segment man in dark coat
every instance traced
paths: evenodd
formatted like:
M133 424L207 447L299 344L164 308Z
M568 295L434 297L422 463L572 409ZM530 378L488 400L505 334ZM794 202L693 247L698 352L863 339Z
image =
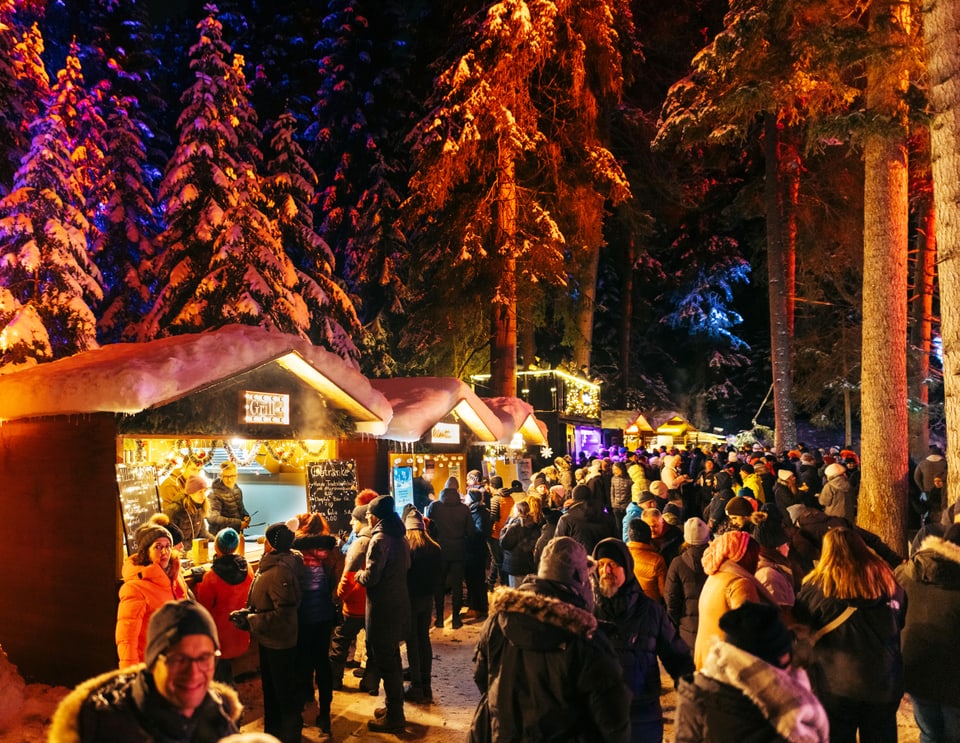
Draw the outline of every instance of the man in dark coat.
M623 682L617 657L606 638L596 633L597 621L592 612L593 598L589 577L590 565L584 547L571 538L557 537L545 548L536 576L528 576L518 588L499 587L494 593L491 615L485 625L474 656L476 683L482 694L471 727L469 740L508 743L535 740L547 743L611 742L627 743L629 728L629 694Z
M298 553L290 552L295 535L284 523L274 523L265 532L264 552L248 596L248 608L231 613L230 618L239 628L248 630L258 643L264 706L264 732L275 736L283 743L299 743L302 732L302 702L298 693L297 674L298 612L302 596L300 580L304 565Z
M200 605L185 599L167 602L151 616L148 626L145 664L109 672L82 683L59 703L52 722L48 740L54 741L148 743L160 740L185 740L184 731L190 731L189 740L196 743L213 743L237 731L242 707L235 691L226 685L212 681L219 642L216 627L210 614Z
M895 575L908 596L906 619L901 637L905 690L912 698L915 719L923 740L940 741L960 741L960 675L956 672L960 659L960 525L953 525L944 537L928 536L910 560L896 569Z
M467 587L469 608L468 615L472 621L481 621L486 619L488 611L487 582L487 569L490 555L487 542L492 532L491 514L484 501L484 489L470 488L467 492L467 506L474 524L474 530L467 539L466 547L465 578Z
M632 694L630 710L631 738L632 743L661 743L663 736L663 719L660 701L661 686L658 658L676 682L680 676L695 671L690 649L680 637L662 605L649 599L643 592L634 574L632 554L620 539L610 538L598 543L592 555L597 564L592 576L596 604L594 612L600 622L600 629L608 636L619 656L624 680Z
M555 534L559 536L568 536L581 543L588 553L592 551L596 544L603 539L617 536L615 521L612 515L602 511L602 503L594 499L588 486L578 485L573 490L573 502L558 522Z
M403 681L399 643L407 637L410 617L410 602L407 584L407 573L412 562L404 525L396 511L393 496L381 495L368 505L368 518L372 531L366 558L366 566L356 574L356 581L366 587L366 634L367 650L382 678L387 703L367 725L372 731L389 732L402 732L406 726L403 705Z
M447 482L438 499L430 504L424 515L430 522L430 534L441 546L443 561L443 579L435 599L435 627L443 628L445 588L449 587L451 591L452 629L459 629L462 625L461 611L467 554L467 541L475 532L474 520L469 508L461 501L458 479L451 477Z
M242 491L237 484L238 472L237 465L231 461L226 461L221 466L220 477L215 480L207 497L208 507L206 517L210 532L216 534L226 528L232 528L240 533L250 525L251 517L244 505Z

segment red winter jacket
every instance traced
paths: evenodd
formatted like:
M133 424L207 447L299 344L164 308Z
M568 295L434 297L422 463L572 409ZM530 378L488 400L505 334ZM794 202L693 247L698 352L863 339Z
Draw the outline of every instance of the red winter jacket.
M225 659L236 658L246 652L250 643L250 633L239 629L228 620L230 612L246 607L249 588L253 579L253 572L245 559L238 555L222 555L214 560L211 569L206 572L195 591L198 602L209 610L215 622L219 636L221 656Z

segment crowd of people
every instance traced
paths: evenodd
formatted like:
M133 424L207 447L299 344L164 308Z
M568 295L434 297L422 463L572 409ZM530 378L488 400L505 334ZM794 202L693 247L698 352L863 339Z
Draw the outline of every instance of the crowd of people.
M470 470L463 489L455 477L398 512L392 496L358 492L348 540L333 537L323 514L310 513L267 527L263 555L255 574L237 551L240 530L225 524L215 535L216 559L187 586L178 560L188 536L173 512L153 518L135 534L137 549L124 564L116 633L120 669L79 686L57 711L55 730L71 730L72 740L154 740L151 725L177 741L214 741L236 732L239 715L231 662L248 651L251 637L258 643L265 732L284 743L301 741L304 708L316 700L316 727L331 734L330 709L352 654L362 690L385 698L368 725L372 731L400 733L406 728L404 705L433 702L431 626L458 630L465 621L484 622L473 660L479 698L470 731L470 741L626 741L660 743L664 735L660 665L679 691L676 741L897 741L896 712L904 693L910 693L922 741L960 741L960 688L952 669L960 609L960 525L944 501L945 461L936 447L916 471L920 505L925 532L906 558L856 523L860 460L852 450L768 452L758 445L742 452L725 447L604 452L579 466L564 456L535 474L527 488ZM228 496L218 502L218 516L243 520L242 500ZM405 686L400 647L404 644L409 667Z

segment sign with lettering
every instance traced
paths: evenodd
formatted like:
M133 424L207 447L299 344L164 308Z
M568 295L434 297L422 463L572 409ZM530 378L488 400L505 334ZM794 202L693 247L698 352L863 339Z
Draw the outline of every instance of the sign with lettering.
M460 428L458 424L440 423L436 423L431 430L431 443L452 444L460 444Z
M138 550L134 540L134 535L138 527L147 522L152 515L160 511L160 503L157 484L156 468L152 465L116 464L119 501L128 555Z
M249 391L243 391L243 423L252 424L289 425L290 419L290 398L289 394Z
M404 505L414 503L413 494L413 468L409 466L398 466L393 468L392 472L393 488L393 494L395 502L395 506L398 513L402 512Z
M358 484L355 460L322 460L306 463L307 508L309 512L318 512L326 518L332 534L349 533L351 517L358 489Z

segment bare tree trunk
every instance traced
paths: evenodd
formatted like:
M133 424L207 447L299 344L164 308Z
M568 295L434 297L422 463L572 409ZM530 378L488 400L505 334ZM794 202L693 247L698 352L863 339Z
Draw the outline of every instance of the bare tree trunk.
M932 202L925 206L924 223L916 260L914 310L908 381L910 386L909 429L910 453L917 462L927 455L929 444L929 390L930 358L932 339L934 279L936 268L936 243L934 206Z
M502 259L502 268L491 315L490 383L492 396L515 397L517 388L516 380L517 362L517 307L515 246L517 218L517 201L515 167L509 148L502 147L500 153L498 195L495 219L495 247Z
M534 311L533 298L530 292L521 292L517 299L518 311L517 323L518 333L518 348L519 364L522 369L528 369L531 365L535 364L536 358L535 325L533 315Z
M771 336L771 361L774 393L775 437L774 446L778 452L796 447L797 441L796 425L792 394L792 364L791 335L787 312L787 294L785 282L784 248L782 234L782 215L779 182L779 136L776 119L773 114L766 113L764 123L766 165L765 170L765 204L768 266L769 304Z
M592 188L585 186L574 190L577 223L576 232L576 239L584 253L583 267L579 277L580 299L575 311L577 329L572 356L577 369L584 370L589 374L592 348L592 340L600 250L603 244L603 236L602 232L604 209L603 198Z
M796 274L796 257L798 233L797 214L800 181L801 163L799 151L794 143L781 145L780 169L786 194L785 207L782 211L782 222L784 229L783 240L784 290L788 332L791 340L794 336L795 318Z
M636 259L636 250L634 238L630 237L627 242L627 254L625 264L622 268L621 277L621 312L619 333L620 337L620 372L621 386L624 394L630 385L631 362L631 338L632 328L634 263Z
M939 251L939 276L941 300L941 330L944 352L945 407L948 445L946 449L948 464L947 497L949 504L960 499L960 445L960 312L960 159L960 50L956 41L960 34L960 4L943 0L924 0L924 29L930 102L933 118L931 125L931 156Z
M902 553L905 547L905 522L908 487L906 351L908 219L908 179L906 134L870 133L865 140L864 244L862 374L862 432L861 447L862 473L857 523L880 536L890 547ZM896 116L903 76L891 71L888 59L873 59L867 67L867 109L883 118ZM899 12L909 12L882 1L873 7L870 22L871 34L890 37L890 44L897 43L891 32L883 30L897 25Z

